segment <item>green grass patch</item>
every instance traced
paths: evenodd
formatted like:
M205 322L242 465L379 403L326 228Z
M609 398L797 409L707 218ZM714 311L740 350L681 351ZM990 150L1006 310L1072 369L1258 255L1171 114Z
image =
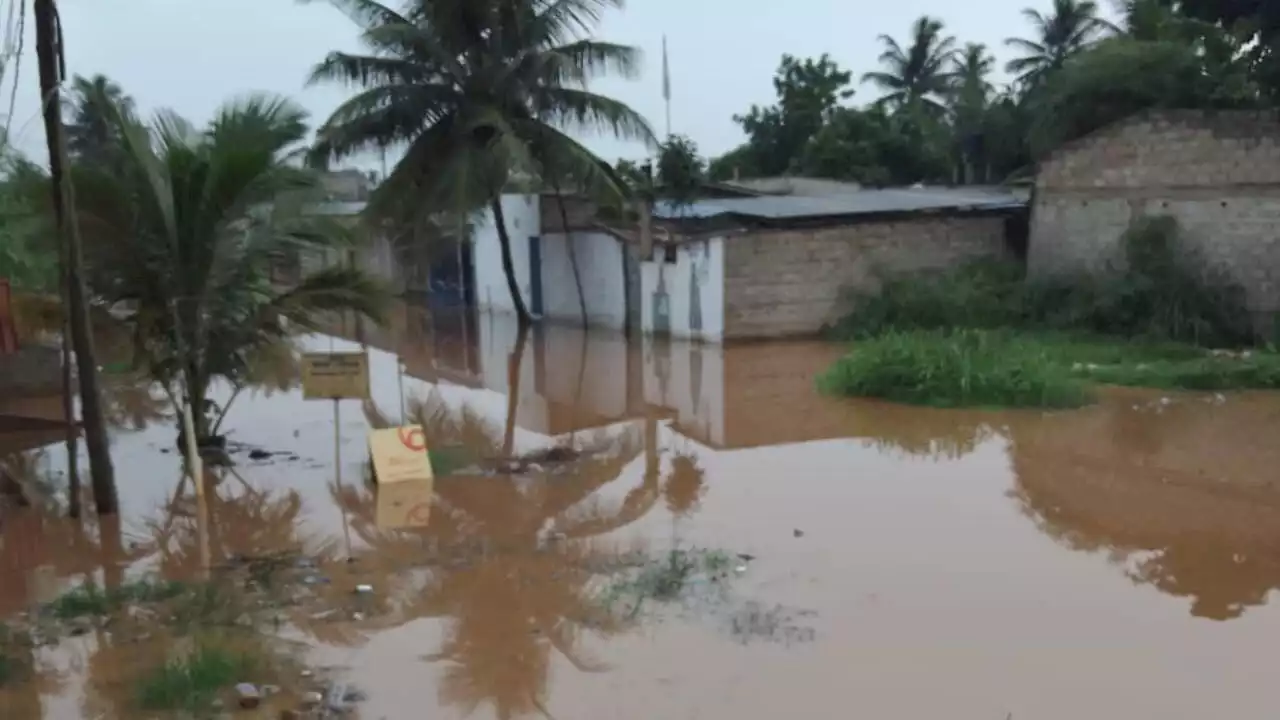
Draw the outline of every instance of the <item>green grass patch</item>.
M604 605L612 610L620 601L631 606L630 614L634 616L646 601L669 603L682 599L699 583L717 583L727 577L734 565L734 558L728 553L716 550L685 549L674 549L641 565L636 572L617 579L606 592Z
M1256 349L1238 354L1217 354L1189 345L1164 341L1130 341L1056 333L1018 333L1011 331L957 330L953 331L891 331L854 344L848 354L817 378L819 389L829 394L874 398L933 407L1072 408L1091 403L1099 384L1176 390L1213 391L1244 389L1280 389L1280 352Z
M218 695L238 682L242 682L256 667L253 657L213 645L199 645L188 655L173 659L143 674L138 681L138 699L140 707L145 710L183 710L194 713L211 708Z
M123 584L116 588L105 590L92 586L81 586L59 597L46 606L46 611L62 621L85 617L107 615L125 605L132 603L162 602L181 595L187 588L185 584L171 581L141 580Z
M1052 355L1049 348L1005 334L976 330L891 332L855 344L852 350L817 378L820 391L846 396L879 398L897 402L938 407L1017 407L1072 408L1089 404L1094 399L1088 384Z

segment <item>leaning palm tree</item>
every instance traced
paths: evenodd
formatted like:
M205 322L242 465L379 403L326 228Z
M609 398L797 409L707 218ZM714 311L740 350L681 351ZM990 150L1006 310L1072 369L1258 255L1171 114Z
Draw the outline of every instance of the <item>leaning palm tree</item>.
M943 21L924 15L913 24L911 44L905 49L893 38L883 34L878 38L885 48L878 60L885 70L865 73L861 82L871 82L886 93L876 102L898 108L919 108L941 113L944 99L952 82L951 62L955 52L955 38L943 34Z
M403 157L370 199L370 213L412 227L441 212L466 213L488 206L497 230L508 288L521 325L532 321L518 286L500 197L513 180L573 177L579 191L621 191L624 186L611 167L565 132L580 129L604 130L616 136L655 144L655 136L643 117L623 103L588 90L587 83L611 71L631 78L637 71L641 56L636 48L582 38L609 8L621 8L625 0L412 0L402 13L374 0L330 0L360 25L367 54L331 53L313 70L311 82L344 82L364 89L337 109L320 130L311 158L316 162L334 161L365 149L406 148Z
M350 311L378 317L388 297L384 288L355 267L327 267L302 278L294 287L283 288L271 283L270 266L277 257L299 253L327 253L352 248L356 238L336 221L308 212L321 188L317 174L290 162L307 131L304 111L284 98L251 96L222 106L209 126L200 132L175 115L162 113L149 129L120 112L112 118L123 142L119 167L80 166L75 174L80 224L91 256L93 289L104 301L131 309L126 322L133 336L135 360L176 400L180 383L192 408L198 442L211 434L210 388L219 379L238 386L253 374L252 359L290 338L292 333L317 327L325 313Z
M1033 8L1024 8L1022 15L1033 25L1034 39L1008 38L1005 43L1023 53L1006 64L1007 71L1014 76L1017 83L1025 88L1039 85L1043 78L1061 68L1068 59L1108 33L1117 32L1117 27L1099 15L1099 6L1092 0L1053 0L1053 7L1048 16Z

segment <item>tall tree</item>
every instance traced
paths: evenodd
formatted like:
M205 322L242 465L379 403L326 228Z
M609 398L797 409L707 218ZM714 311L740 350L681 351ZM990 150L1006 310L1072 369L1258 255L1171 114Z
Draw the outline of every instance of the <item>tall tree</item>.
M1033 27L1034 38L1008 38L1005 44L1020 51L1021 56L1009 61L1006 66L1007 71L1015 76L1016 82L1027 89L1039 85L1047 75L1061 68L1067 60L1106 34L1118 30L1112 24L1100 16L1098 4L1092 0L1053 0L1052 10L1046 15L1033 8L1025 8L1021 13Z
M657 164L658 195L665 199L678 204L688 203L695 199L706 178L706 162L699 156L696 144L684 135L673 135L660 145Z
M121 146L121 139L118 135L118 124L114 122L115 115L122 114L132 117L135 112L135 101L116 83L103 75L99 74L89 78L77 75L71 82L70 110L71 120L67 126L67 143L69 152L74 160L85 162L103 163L108 161L109 154Z
M533 320L520 293L500 198L511 178L539 178L549 164L562 176L574 177L582 190L623 192L623 184L612 168L565 132L578 129L599 130L656 145L656 138L645 119L625 104L587 89L588 82L611 73L634 78L640 63L637 48L584 38L606 10L624 7L624 0L413 0L402 13L374 0L331 0L360 26L366 54L332 52L313 69L312 82L342 82L364 88L337 109L319 131L311 160L322 163L368 149L405 146L404 155L370 199L370 213L402 223L415 223L440 210L467 212L487 205L494 216L509 293L522 326Z
M995 59L983 44L969 43L955 56L952 73L953 85L950 98L952 121L964 171L962 181L968 183L975 182L985 148L984 122L990 100L995 90L989 78L995 64Z
M862 81L874 84L885 92L878 102L897 108L917 108L941 114L946 97L953 81L952 60L955 53L955 38L944 34L943 21L923 15L913 24L910 45L904 49L892 36L880 35L879 39L885 48L878 59L885 70L864 73Z
M62 32L54 0L35 0L33 8L35 23L41 97L45 99L43 113L48 148L53 212L64 251L64 274L68 304L68 324L74 350L81 401L81 415L86 439L95 504L100 516L118 512L118 497L102 408L97 361L89 312L88 294L83 275L83 261L75 198L70 180L66 177L67 155L61 112L56 100L58 87L64 79L65 55Z
M727 179L736 169L740 174L763 176L779 175L788 172L801 153L805 145L818 131L841 103L853 95L853 90L848 87L852 77L851 73L840 68L826 53L818 58L802 60L790 55L783 55L773 79L776 101L770 106L753 105L746 113L733 116L748 137L747 145L713 162L712 173L719 179Z

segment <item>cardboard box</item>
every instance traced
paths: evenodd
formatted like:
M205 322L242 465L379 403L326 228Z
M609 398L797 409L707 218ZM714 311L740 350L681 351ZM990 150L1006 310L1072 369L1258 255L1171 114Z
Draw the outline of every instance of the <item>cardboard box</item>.
M415 480L382 485L375 488L376 505L375 518L378 527L383 529L424 528L428 523L433 492L433 480Z

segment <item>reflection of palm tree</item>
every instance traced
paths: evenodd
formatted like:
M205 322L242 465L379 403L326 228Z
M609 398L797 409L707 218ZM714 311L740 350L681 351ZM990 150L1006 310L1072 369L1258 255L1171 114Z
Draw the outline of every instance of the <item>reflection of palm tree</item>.
M369 554L377 558L422 557L434 568L429 578L410 592L388 591L387 595L402 599L392 610L395 623L413 618L451 616L454 620L440 649L427 659L449 663L440 698L469 712L490 701L498 717L510 718L546 709L546 680L553 648L581 671L599 670L601 666L582 656L578 645L584 633L613 634L625 628L625 622L592 601L592 579L618 569L626 560L620 549L600 538L642 517L661 497L657 474L646 472L639 485L628 492L617 508L592 498L640 455L640 445L634 435L622 434L570 463L525 476L493 475L446 475L435 478L431 523L425 528L385 534L375 531L374 496L368 489L330 487L335 499L349 511L355 533L370 546ZM503 447L494 429L461 412L448 421L438 399L414 410L431 447L456 446L463 437L472 453ZM388 583L415 583L415 574L399 572Z

